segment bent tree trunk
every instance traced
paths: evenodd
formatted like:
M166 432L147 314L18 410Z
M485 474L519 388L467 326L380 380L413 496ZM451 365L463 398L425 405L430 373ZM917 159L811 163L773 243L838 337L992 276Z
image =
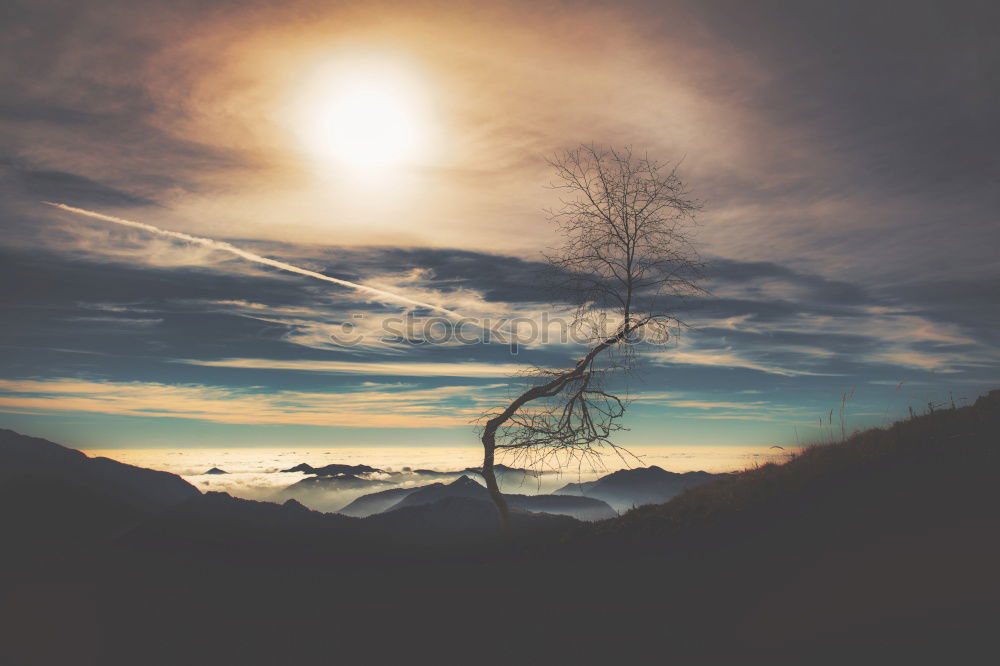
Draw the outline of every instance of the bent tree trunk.
M484 450L484 460L482 468L482 473L490 496L497 508L499 515L502 530L505 536L511 537L511 530L509 508L499 488L494 469L495 447L495 428L488 424L483 434L482 439Z
M569 383L587 374L595 358L605 350L623 340L631 333L647 322L632 323L627 319L627 323L618 333L595 346L571 369L555 377L546 383L530 388L513 401L501 412L486 422L482 436L482 441L484 448L484 459L482 473L487 485L487 489L498 510L504 535L511 536L509 508L498 486L494 468L497 430L506 423L525 405L537 399L555 396Z

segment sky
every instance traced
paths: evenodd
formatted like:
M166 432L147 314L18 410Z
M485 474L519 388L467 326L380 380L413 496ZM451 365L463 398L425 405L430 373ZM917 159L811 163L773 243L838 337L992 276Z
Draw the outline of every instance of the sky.
M516 349L471 327L465 339L434 343L443 316L456 313L482 323L517 318L555 328L571 307L539 286L544 251L559 241L543 211L558 204L546 158L582 143L631 147L674 166L699 202L698 249L707 262L706 295L689 300L681 314L691 327L665 345L641 347L638 371L621 386L632 399L620 444L639 447L795 444L839 436L842 401L847 429L878 425L932 404L964 403L1000 385L1000 86L1000 43L994 37L1000 10L989 2L368 2L94 2L6 2L0 12L0 272L0 425L82 448L476 446L475 421L524 386L517 373L530 366L566 367L583 348L557 339L525 339ZM385 333L407 325L420 334L404 340Z

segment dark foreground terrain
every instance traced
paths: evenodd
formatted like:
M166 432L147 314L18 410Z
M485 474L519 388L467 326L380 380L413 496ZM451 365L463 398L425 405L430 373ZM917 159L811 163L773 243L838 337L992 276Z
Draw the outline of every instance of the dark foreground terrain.
M178 477L102 460L8 431L0 433L0 517L3 539L0 581L0 664L120 664L555 663L992 663L998 655L993 636L1000 623L1000 391L969 407L936 412L854 436L844 443L811 448L794 460L712 480L659 505L645 506L613 519L587 524L565 517L515 511L516 536L510 544L499 539L492 505L472 498L451 497L362 519L311 511L292 500L281 506L201 493Z

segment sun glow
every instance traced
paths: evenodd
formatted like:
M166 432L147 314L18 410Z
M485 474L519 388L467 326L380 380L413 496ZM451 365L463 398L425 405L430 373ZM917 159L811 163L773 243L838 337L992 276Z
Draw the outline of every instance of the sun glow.
M293 104L294 111L293 124L306 150L324 161L334 161L350 169L367 170L377 167L395 166L413 163L426 154L429 129L427 120L425 97L414 74L397 65L345 62L320 67L309 76Z

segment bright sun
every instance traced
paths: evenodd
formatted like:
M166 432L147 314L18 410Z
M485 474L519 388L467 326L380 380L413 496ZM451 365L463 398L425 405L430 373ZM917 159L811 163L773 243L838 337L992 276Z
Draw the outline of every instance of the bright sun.
M423 96L413 76L402 69L384 65L339 63L317 69L309 78L295 102L295 126L307 150L323 160L335 160L344 166L360 170L405 164L418 159L426 148L427 132Z

